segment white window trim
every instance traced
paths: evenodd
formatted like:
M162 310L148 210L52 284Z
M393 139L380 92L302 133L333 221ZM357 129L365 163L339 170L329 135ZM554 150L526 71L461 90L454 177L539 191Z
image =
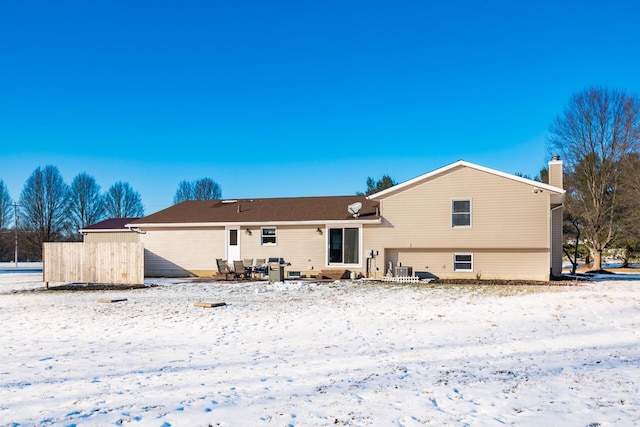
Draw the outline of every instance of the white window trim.
M453 256L453 271L456 272L473 272L474 270L474 258L473 253L454 253ZM456 263L460 263L456 260L458 256L470 256L471 258L470 263L472 268L468 269L457 269L456 267ZM466 263L468 261L461 261Z
M325 251L325 267L328 268L343 267L362 268L363 264L363 257L364 253L363 244L363 228L361 224L331 224L331 226L326 226L323 231L325 238L325 248L327 248ZM330 263L329 260L328 248L329 246L329 229L333 228L357 228L358 230L359 247L358 250L359 261L357 264L337 263Z
M278 236L277 227L261 227L260 230L260 245L263 246L277 246L278 238ZM271 229L275 230L275 233L273 237L275 238L275 242L273 243L264 243L263 240L264 236L262 231L266 229Z
M450 210L451 215L450 219L451 223L451 228L460 229L468 228L472 228L473 222L473 201L471 197L467 198L459 198L451 199L451 206ZM454 225L453 217L454 213L454 201L469 201L469 225Z

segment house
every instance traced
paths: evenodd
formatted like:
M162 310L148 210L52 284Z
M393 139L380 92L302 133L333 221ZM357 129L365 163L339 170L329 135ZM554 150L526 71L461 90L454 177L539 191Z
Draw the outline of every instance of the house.
M411 266L414 272L423 271L441 278L467 278L545 280L562 274L562 212L564 197L562 186L562 161L555 157L549 164L549 180L553 185L544 184L461 161L400 184L371 196L371 200L379 202L382 219L380 226L366 230L366 245L383 253L385 263Z
M555 158L549 162L549 185L462 161L459 161L369 196L350 196L187 201L125 224L145 246L145 276L210 276L216 272L216 258L227 259L283 258L289 263L285 273L290 276L316 276L321 270L344 269L366 277L381 278L387 274L416 274L447 278L546 280L551 276L560 276L562 264L562 212L564 197L562 186L562 160ZM95 231L86 228L87 238Z

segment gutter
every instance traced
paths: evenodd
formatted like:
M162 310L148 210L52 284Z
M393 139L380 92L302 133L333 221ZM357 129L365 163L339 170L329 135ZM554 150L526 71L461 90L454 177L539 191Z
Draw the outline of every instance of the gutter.
M237 226L267 226L290 225L308 225L315 226L329 224L380 224L382 219L378 219L370 220L324 220L302 221L276 221L232 222L210 222L188 223L144 223L132 225L130 224L125 225L131 229L172 227L170 228L214 227Z

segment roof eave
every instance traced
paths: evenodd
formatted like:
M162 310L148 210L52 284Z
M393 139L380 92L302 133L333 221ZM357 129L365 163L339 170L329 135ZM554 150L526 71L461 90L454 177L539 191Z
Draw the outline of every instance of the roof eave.
M77 231L82 234L91 232L92 233L97 233L118 232L130 232L133 230L130 228L120 228L116 229L81 229Z
M160 223L149 223L131 224L127 225L132 229L151 228L194 228L233 226L247 227L287 225L307 225L314 226L330 224L377 224L381 223L381 218L367 219L323 220L297 221L272 221L238 222L200 222Z

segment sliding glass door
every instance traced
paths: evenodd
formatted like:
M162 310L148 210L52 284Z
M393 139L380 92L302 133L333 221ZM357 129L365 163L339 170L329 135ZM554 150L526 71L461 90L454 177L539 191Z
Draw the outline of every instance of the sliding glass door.
M329 231L329 251L328 258L330 264L359 264L359 256L360 250L359 239L359 228L331 228Z

